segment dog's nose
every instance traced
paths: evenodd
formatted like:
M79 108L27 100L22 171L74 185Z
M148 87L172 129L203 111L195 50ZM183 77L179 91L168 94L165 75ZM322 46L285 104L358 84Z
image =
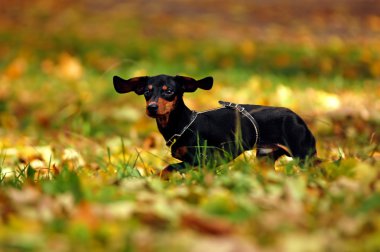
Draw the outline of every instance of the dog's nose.
M148 112L152 115L155 115L156 114L158 109L158 105L156 103L153 103L149 104L147 108Z

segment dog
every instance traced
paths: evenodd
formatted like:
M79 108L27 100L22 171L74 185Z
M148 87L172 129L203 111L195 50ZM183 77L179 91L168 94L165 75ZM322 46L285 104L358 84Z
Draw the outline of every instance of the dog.
M299 115L287 108L245 104L237 104L220 101L221 107L209 111L197 112L190 109L186 106L183 100L184 93L197 91L197 89L210 90L213 85L213 77L208 77L197 80L190 77L180 76L159 75L155 76L144 76L131 78L127 80L117 76L113 77L114 88L119 93L127 93L133 91L138 95L144 95L146 102L146 114L150 117L155 118L160 132L166 141L166 145L171 148L171 155L182 162L171 164L164 168L160 174L164 178L174 171L182 171L188 166L200 166L204 161L213 162L218 166L223 161L231 161L245 151L256 148L256 157L260 159L265 158L273 162L283 155L298 158L302 164L309 158L316 157L316 140L306 124Z

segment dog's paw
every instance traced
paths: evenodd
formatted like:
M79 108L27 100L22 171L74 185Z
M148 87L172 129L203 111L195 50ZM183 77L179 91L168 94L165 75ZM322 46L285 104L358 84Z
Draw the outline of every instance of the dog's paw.
M165 181L169 180L170 176L172 172L168 170L166 168L162 170L161 170L158 175L159 175L159 177L163 180L167 180Z
M169 179L175 170L171 165L169 165L159 172L159 177L164 180L169 180Z

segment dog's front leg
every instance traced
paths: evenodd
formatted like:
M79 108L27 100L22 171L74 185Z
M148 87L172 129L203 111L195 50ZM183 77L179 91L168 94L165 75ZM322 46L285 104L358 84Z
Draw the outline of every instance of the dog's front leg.
M191 158L179 163L171 164L164 168L159 174L160 177L165 180L168 180L170 174L176 171L181 172L187 167L207 166L216 167L224 163L228 160L232 160L235 156L231 158L232 153L227 153L230 155L226 155L227 152L221 149L215 149L211 151L199 151L203 154L193 155L192 154ZM197 156L197 158L194 157Z
M172 172L184 170L187 166L196 166L198 165L198 161L195 157L196 150L194 148L190 148L186 146L178 146L180 147L176 147L172 148L172 156L182 161L183 162L168 165L168 166L163 169L159 174L159 176L163 179L167 180Z

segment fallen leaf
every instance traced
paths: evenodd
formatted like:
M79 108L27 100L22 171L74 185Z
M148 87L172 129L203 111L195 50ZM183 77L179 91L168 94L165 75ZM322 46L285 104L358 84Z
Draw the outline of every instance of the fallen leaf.
M77 80L81 78L83 74L83 68L79 60L79 59L76 58L67 53L64 53L60 55L59 62L56 70L59 76L66 79L73 80Z
M225 219L207 216L202 216L198 214L192 213L188 213L181 216L181 227L189 228L202 233L213 235L225 235L233 233L235 229L232 223L229 222Z

